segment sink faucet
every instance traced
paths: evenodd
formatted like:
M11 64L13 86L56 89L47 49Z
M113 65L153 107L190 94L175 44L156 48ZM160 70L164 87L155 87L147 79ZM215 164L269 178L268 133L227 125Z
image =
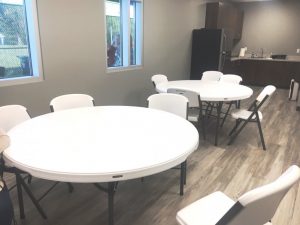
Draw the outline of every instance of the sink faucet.
M264 49L263 48L259 49L261 50L261 56L263 59L264 53Z

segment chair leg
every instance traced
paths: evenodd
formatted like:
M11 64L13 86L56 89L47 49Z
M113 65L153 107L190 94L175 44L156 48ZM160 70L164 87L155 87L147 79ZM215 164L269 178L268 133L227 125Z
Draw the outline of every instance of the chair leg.
M228 115L232 105L232 101L231 101L226 112L224 117L220 126L223 127L225 121Z
M47 217L45 213L41 207L39 203L32 193L23 179L20 174L16 173L17 183L17 185L23 186L22 187L20 187L20 191L21 189L23 187L25 191L28 195L31 200L41 215L44 219L47 219ZM24 211L24 206L22 206L23 208L22 210ZM20 213L22 213L21 210ZM23 199L21 200L23 201ZM23 202L21 203L23 204ZM22 196L22 193L21 194Z
M264 150L266 150L266 148L264 139L261 125L258 115L258 113L256 113L257 123L258 127L261 140L262 144Z
M71 183L67 183L68 187L69 193L72 193L74 189L74 188Z
M234 140L235 140L238 135L250 120L250 117L245 121L244 122L240 128L234 133L229 142L228 145L232 144Z
M242 121L238 119L237 118L236 123L232 130L230 131L229 136L231 136L235 131L238 127L241 122Z
M206 138L205 123L205 115L200 115L199 113L198 125L196 126L200 127L200 119L201 121L201 127L204 141Z
M28 181L27 179L28 184L31 184L32 178L32 177L29 173L28 177Z

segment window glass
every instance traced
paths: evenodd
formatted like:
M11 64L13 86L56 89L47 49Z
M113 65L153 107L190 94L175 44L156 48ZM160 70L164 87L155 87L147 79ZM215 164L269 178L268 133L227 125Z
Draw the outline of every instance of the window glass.
M28 34L28 29L26 17L26 12L25 5L23 0L6 0L4 1L0 1L0 79L6 79L18 77L29 76L33 76L32 69Z
M0 86L3 86L19 84L41 81L43 77L41 54L39 36L37 13L36 0L0 0Z
M107 64L108 68L117 67L126 67L136 65L141 65L141 61L142 37L142 0L105 0L106 16L106 27Z
M122 58L121 53L122 49L121 44L121 11L121 7L120 0L115 0L117 1L106 1L106 25L107 31L106 29L107 41L107 63L108 67L117 67L122 66Z

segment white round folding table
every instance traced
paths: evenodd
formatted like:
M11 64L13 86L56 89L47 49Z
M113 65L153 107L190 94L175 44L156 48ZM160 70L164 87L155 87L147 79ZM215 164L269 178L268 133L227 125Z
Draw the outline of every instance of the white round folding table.
M4 156L6 163L25 171L36 177L55 181L89 183L109 183L106 190L108 194L109 224L113 225L113 198L115 190L116 182L131 179L143 177L161 172L181 164L180 192L182 195L186 169L186 159L198 146L199 136L196 128L189 121L170 113L153 109L139 107L119 106L103 106L72 109L43 115L24 122L11 130L7 133L11 138L11 146L4 151Z
M156 90L161 93L166 93L168 89L172 88L176 89L180 89L187 90L195 92L199 94L202 101L216 102L218 107L217 108L217 120L215 140L215 146L218 142L218 132L221 110L224 101L236 101L246 99L250 97L253 93L253 90L247 86L225 82L213 81L191 80L178 80L176 81L171 81L159 83L156 87Z

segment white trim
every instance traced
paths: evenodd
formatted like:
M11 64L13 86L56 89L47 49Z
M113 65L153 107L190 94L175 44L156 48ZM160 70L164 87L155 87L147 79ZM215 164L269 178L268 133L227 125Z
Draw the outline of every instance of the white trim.
M0 80L0 87L9 86L24 84L39 82L43 81L43 78L40 76L32 77L34 76L25 76L23 77L18 77L7 79Z
M108 73L113 72L123 71L137 69L141 68L143 64L143 42L144 44L143 35L143 1L139 0L137 6L135 10L136 12L135 18L136 22L136 40L135 65L130 65L131 54L130 47L130 17L131 13L130 8L130 0L121 0L121 7L120 11L121 15L121 32L122 54L121 52L122 58L122 66L114 67L109 67L107 64L107 35L106 19L107 13L106 0L104 0L103 6L105 11L104 16L105 27L104 25L105 33L105 41L106 49L105 47L106 70Z
M126 67L107 67L106 72L109 73L113 73L127 71L138 70L143 69L143 66L141 65L130 65Z
M143 3L141 0L140 4L137 4L136 15L136 56L135 55L136 61L136 65L142 65L143 59L143 42L144 44L143 34L144 30L142 29L144 28L143 23L144 19L143 16L143 12L144 6L143 8ZM138 36L139 34L139 37L137 37Z
M121 19L122 46L122 66L124 67L128 67L130 64L130 20L130 0L122 0L121 3L121 15L122 21Z

